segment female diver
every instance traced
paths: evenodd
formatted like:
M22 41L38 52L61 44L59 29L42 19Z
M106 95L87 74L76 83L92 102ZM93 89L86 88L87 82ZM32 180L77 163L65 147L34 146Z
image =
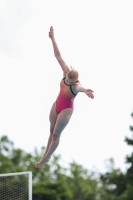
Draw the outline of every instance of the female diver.
M73 113L74 109L74 100L78 93L81 92L85 93L88 97L93 99L94 97L93 93L94 91L90 89L87 89L83 87L78 79L79 75L77 71L73 68L69 68L68 66L62 58L61 54L57 45L54 35L54 31L53 27L50 27L50 29L49 36L52 42L53 46L54 54L61 67L63 71L63 78L60 83L60 91L58 96L56 100L52 106L49 117L50 123L50 134L45 152L40 161L34 165L36 168L40 168L44 166L50 160L51 156L54 152L58 146L60 141L60 137L62 132L68 123Z

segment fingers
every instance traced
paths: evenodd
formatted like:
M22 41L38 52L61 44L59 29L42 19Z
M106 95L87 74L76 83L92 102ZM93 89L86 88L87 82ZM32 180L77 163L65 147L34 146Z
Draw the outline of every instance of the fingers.
M51 26L50 29L50 31L53 31L53 26Z
M54 35L54 30L52 25L50 28L49 35L49 36L51 39Z
M88 94L88 97L93 99L94 97L94 95L92 94Z

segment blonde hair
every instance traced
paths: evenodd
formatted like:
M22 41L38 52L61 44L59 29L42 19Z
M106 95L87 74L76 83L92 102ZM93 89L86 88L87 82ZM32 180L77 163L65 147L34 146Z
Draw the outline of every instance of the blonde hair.
M76 70L71 66L70 65L71 68L68 72L67 74L70 79L72 79L77 80L79 76L79 74L77 70Z

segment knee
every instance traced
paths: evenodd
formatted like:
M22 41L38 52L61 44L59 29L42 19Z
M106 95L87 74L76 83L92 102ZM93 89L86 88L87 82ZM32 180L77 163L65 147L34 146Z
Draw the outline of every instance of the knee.
M53 129L50 129L50 135L53 135Z
M58 132L54 132L53 135L53 139L54 141L58 141L60 137L60 133Z
M50 127L50 134L53 135L54 129L54 127Z

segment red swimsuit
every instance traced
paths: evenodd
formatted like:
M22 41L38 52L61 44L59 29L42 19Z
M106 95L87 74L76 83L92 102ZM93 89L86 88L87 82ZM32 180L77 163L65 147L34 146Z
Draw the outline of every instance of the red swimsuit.
M74 108L74 103L73 101L76 96L72 90L71 85L67 85L65 82L65 78L63 78L60 83L60 91L58 96L56 100L56 111L58 115L62 110L63 110L67 108L75 109Z

